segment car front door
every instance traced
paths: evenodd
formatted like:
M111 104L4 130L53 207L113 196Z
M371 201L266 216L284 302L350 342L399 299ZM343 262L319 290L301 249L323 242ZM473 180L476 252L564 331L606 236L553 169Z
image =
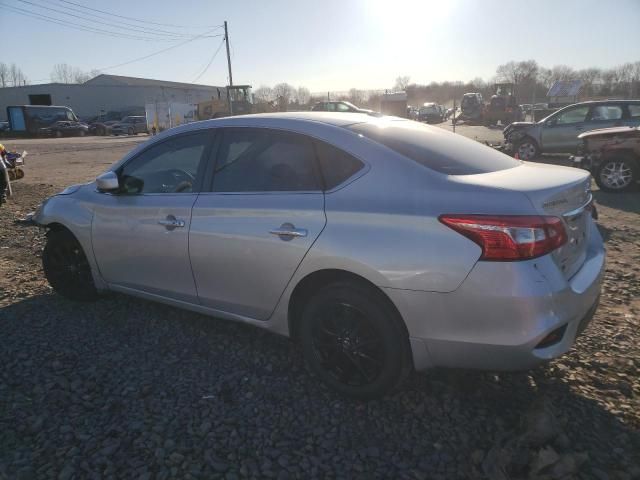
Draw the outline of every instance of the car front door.
M541 136L543 152L575 152L579 143L577 136L584 131L586 127L585 123L589 110L589 106L585 105L578 105L567 109L548 119L542 127Z
M325 225L324 198L319 179L313 142L306 136L274 130L255 128L225 129L218 143L214 176L210 192L201 192L194 206L189 239L190 256L200 301L203 305L224 312L259 320L267 320L296 269Z
M201 185L212 134L208 129L196 133L177 135L151 146L127 162L117 171L120 185L119 191L112 193L97 193L92 228L93 249L101 275L113 289L132 289L197 304L197 295L188 254L188 234L191 218L191 211Z

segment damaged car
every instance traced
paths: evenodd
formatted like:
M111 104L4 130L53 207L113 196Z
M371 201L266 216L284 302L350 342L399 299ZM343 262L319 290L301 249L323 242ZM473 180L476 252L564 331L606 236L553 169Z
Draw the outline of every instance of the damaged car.
M574 165L589 170L592 174L597 184L601 190L609 192L625 192L634 188L640 179L640 127L616 127L587 132L579 135L580 145L578 149L578 155L571 157Z
M507 126L503 131L505 142L505 150L512 153L522 160L531 160L544 153L576 153L580 141L578 137L582 132L618 126L640 126L640 100L612 100L604 101L582 102L565 107L537 122L515 122Z

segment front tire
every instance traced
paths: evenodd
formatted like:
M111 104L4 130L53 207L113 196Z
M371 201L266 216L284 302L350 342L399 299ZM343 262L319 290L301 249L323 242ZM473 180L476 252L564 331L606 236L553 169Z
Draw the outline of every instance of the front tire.
M49 283L56 293L74 301L91 301L97 299L98 295L93 279L90 266L81 245L69 230L55 230L49 232L47 236L47 242L44 248L42 258L44 273Z
M516 146L515 150L520 160L530 161L536 158L540 155L540 149L537 143L532 139L528 137L524 137Z
M596 183L600 189L606 192L611 192L616 193L625 192L631 190L634 186L639 177L638 170L638 166L634 160L628 157L621 156L621 157L610 158L603 160L601 164L597 167L595 178Z
M411 368L410 349L406 332L397 313L385 302L380 293L354 282L338 282L324 287L311 297L302 311L299 327L299 339L308 368L329 387L346 396L361 399L375 399L390 393L403 382Z

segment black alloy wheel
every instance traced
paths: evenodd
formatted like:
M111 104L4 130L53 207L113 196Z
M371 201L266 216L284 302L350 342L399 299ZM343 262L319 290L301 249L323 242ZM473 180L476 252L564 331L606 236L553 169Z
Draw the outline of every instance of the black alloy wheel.
M91 267L81 246L75 237L68 230L59 230L49 232L42 257L44 273L51 287L59 294L70 299L78 301L90 301L96 299L98 295L94 283L91 271Z
M327 304L319 313L312 329L314 353L325 370L337 381L346 385L361 387L372 383L379 377L386 359L382 343L381 333L377 331L365 314L356 307L346 303Z
M383 298L383 294L368 286L357 282L338 282L323 287L309 299L303 309L296 332L308 367L315 374L329 387L344 395L361 399L377 398L392 392L404 381L412 366L408 337L401 318L392 306Z

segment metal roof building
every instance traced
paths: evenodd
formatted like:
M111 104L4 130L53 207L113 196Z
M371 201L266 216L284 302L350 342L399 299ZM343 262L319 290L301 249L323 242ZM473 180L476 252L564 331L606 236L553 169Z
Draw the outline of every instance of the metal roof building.
M133 114L144 115L145 105L151 103L180 103L193 104L209 100L214 97L226 98L226 89L222 87L113 75L101 74L81 84L68 84L56 83L0 88L0 119L6 119L6 107L10 105L62 105L70 107L81 119L88 119L101 115L116 119Z

